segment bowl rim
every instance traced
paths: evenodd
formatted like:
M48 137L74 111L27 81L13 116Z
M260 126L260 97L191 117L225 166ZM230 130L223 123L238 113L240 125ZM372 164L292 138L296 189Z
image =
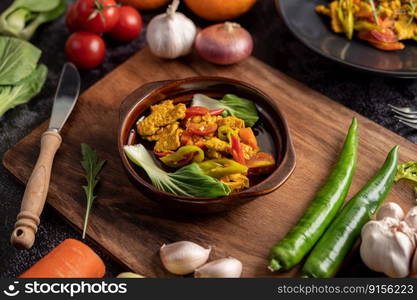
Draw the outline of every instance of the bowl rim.
M294 171L296 164L295 150L286 119L278 104L268 95L256 87L243 81L225 77L215 76L193 76L180 79L157 81L147 83L139 87L128 95L121 103L119 112L120 116L118 132L118 144L119 154L123 164L128 173L135 181L153 192L162 196L174 198L177 201L196 204L200 203L205 205L209 201L212 203L223 203L226 199L231 200L238 198L242 198L255 197L271 193L284 184ZM195 197L178 195L159 190L146 180L144 179L134 170L133 165L129 160L123 150L124 143L122 134L130 115L135 109L137 105L152 94L158 93L159 91L183 85L203 81L207 81L220 82L237 85L248 89L252 92L257 93L269 106L273 107L281 123L282 130L279 132L285 141L285 149L283 146L283 156L280 163L272 173L262 181L247 189L221 197ZM275 181L265 188L259 189L262 184L271 180ZM135 99L129 97L141 91L145 91ZM140 117L136 115L136 119Z

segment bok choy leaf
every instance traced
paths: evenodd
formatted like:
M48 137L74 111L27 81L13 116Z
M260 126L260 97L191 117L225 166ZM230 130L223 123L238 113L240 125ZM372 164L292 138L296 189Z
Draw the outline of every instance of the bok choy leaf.
M41 64L27 77L15 85L0 85L0 117L7 111L13 108L18 105L23 104L27 102L32 98L39 93L46 79L47 73L47 67Z
M207 108L211 110L223 108L225 110L224 115L225 116L231 115L243 120L244 120L247 127L251 127L258 121L259 117L256 108L255 104L251 101L244 99L232 94L228 94L224 95L223 99L219 100L214 99L202 94L194 94L192 102L192 106L202 106Z
M231 191L227 185L212 177L205 175L197 163L193 163L179 169L175 172L169 173L163 170L157 166L154 160L144 146L140 144L132 145L124 146L124 152L131 161L144 169L153 184L158 189L170 193L183 196L206 197L219 197L228 195Z

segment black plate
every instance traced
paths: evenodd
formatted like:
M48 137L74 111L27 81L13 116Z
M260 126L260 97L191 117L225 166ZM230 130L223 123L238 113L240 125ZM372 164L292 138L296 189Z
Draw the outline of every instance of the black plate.
M413 41L405 41L406 46L404 50L391 52L387 52L376 49L361 40L352 40L350 41L343 36L332 32L330 26L330 18L317 14L314 9L316 5L329 3L331 1L321 0L275 0L278 10L289 29L297 38L312 50L328 58L348 66L365 71L376 73L382 75L404 78L417 78L417 42Z

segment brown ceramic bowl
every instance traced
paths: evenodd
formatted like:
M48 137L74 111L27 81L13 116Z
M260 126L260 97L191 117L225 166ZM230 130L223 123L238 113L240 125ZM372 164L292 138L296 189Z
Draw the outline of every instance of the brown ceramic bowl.
M289 177L295 168L295 152L285 119L278 106L276 100L272 99L261 91L247 83L227 78L217 77L194 77L180 80L155 82L146 84L136 90L125 99L121 105L120 112L120 122L118 140L118 145L120 156L130 178L143 193L153 200L160 201L178 209L201 213L209 213L227 210L272 192L279 188ZM272 173L251 183L251 188L222 197L217 198L180 196L164 192L157 189L151 184L144 171L129 161L123 151L123 146L127 144L130 130L135 127L136 122L140 117L149 113L149 107L167 99L171 99L175 102L190 102L194 93L201 93L214 97L221 97L227 93L235 94L241 97L255 101L260 119L253 128L262 151L273 153L277 161L276 168Z

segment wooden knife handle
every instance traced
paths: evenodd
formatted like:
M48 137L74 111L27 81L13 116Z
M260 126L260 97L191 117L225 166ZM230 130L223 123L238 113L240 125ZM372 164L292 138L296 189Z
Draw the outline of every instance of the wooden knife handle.
M15 224L15 228L11 236L11 243L18 249L28 249L32 247L40 221L39 217L43 209L48 192L52 165L56 152L61 145L62 139L58 132L54 131L47 131L42 135L41 142L40 153L38 159L31 175L28 181L22 201L20 213L17 216L17 220Z

